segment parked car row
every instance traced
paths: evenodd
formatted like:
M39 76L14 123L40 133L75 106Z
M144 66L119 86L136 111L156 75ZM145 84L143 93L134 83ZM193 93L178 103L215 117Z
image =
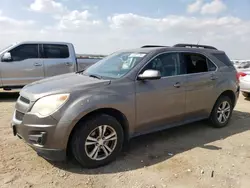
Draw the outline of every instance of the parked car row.
M246 69L250 68L250 60L232 60L232 62L236 68L237 69Z
M0 52L0 88L8 89L15 88L19 88L30 83L46 78L57 75L79 71L83 70L103 58L103 56L93 56L87 55L83 57L78 55L78 59L75 53L74 47L71 43L57 42L20 42L7 47Z
M16 106L12 121L13 133L30 145L39 155L47 159L57 161L65 160L69 151L83 167L92 168L104 165L114 160L119 154L124 144L132 138L140 135L205 119L209 119L212 125L217 128L227 126L240 93L239 79L243 79L244 75L240 76L225 53L211 46L187 44L180 44L170 47L147 45L137 49L124 50L116 52L99 61L85 70L74 72L77 68L72 44L66 44L70 52L62 53L63 58L62 62L71 68L73 73L65 74L45 79L26 85L21 91ZM25 75L22 68L22 74L17 71L6 76L13 78L18 76L22 79L24 74L27 82L22 81L22 84L32 81L36 74L29 76ZM44 64L45 74L51 76L59 69L64 70L64 68L54 68L46 64L46 58ZM4 68L10 72L11 68L7 66L8 60L15 57L15 53L4 53ZM37 44L38 54L47 57L46 44ZM5 83L11 84L13 79L5 79ZM43 60L37 58L38 63ZM58 61L51 61L52 65ZM29 60L32 66L34 61ZM26 65L21 64L19 69ZM67 65L69 61L73 65ZM51 50L49 54L55 52Z

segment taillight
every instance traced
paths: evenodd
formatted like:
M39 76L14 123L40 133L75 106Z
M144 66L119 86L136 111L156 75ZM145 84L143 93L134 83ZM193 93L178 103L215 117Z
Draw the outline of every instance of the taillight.
M238 81L239 81L240 77L243 77L247 75L246 73L242 72L238 72L236 76Z

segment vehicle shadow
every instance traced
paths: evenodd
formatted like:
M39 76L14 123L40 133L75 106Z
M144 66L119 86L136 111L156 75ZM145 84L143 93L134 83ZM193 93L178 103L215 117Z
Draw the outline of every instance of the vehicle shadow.
M13 91L9 92L1 91L0 89L0 103L3 102L15 102L19 96L19 92L17 91Z
M73 160L63 163L50 163L59 168L73 173L84 174L100 174L115 173L133 170L142 168L156 164L165 161L169 159L175 155L198 147L208 150L217 150L224 149L219 147L211 145L209 143L229 137L246 131L250 129L249 122L250 118L250 114L248 113L238 111L234 111L232 119L227 127L219 129L214 128L210 127L208 122L204 121L199 122L186 125L159 132L146 135L135 138L130 141L128 149L115 161L112 163L100 168L94 169L85 169L80 167L80 165Z
M244 98L244 100L249 101L250 101L250 98Z

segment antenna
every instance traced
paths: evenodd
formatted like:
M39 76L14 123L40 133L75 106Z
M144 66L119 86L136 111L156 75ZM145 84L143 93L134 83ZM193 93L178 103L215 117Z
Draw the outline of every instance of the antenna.
M197 43L197 45L199 45L202 38L202 36L201 36Z

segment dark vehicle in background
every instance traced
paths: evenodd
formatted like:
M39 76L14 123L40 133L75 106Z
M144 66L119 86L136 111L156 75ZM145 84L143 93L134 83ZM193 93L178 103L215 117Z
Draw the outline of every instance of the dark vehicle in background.
M180 44L170 47L149 45L136 49L126 50L113 53L85 70L80 72L61 75L35 82L24 87L21 91L16 106L12 121L13 133L26 142L41 156L47 159L56 161L65 160L69 151L77 160L83 167L92 168L107 164L116 158L127 141L136 136L177 126L205 119L209 119L213 127L222 128L228 124L239 95L239 78L236 70L225 53L210 46L186 44Z

